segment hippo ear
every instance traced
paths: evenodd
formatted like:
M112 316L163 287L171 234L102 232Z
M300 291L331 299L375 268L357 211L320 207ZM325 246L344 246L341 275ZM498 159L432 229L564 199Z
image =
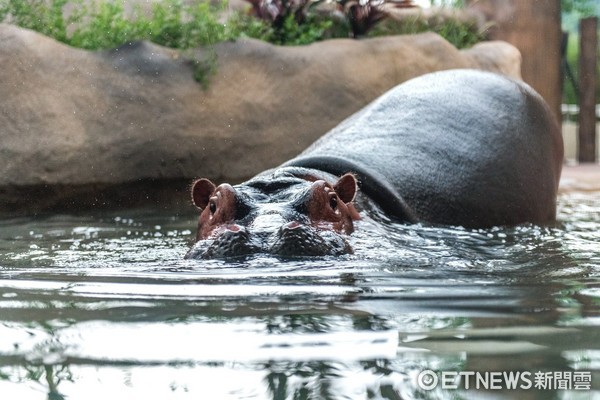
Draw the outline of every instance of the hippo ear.
M355 177L352 173L347 173L340 178L334 186L335 191L339 197L344 203L348 203L354 200L357 190L357 182Z
M193 204L201 210L205 208L209 201L209 199L213 192L215 191L216 187L210 180L203 178L195 181L192 185L191 191Z

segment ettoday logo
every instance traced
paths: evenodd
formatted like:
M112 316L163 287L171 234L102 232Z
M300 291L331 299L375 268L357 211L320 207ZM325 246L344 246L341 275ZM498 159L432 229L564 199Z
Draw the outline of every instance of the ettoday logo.
M527 390L531 389L540 390L591 390L591 371L553 371L549 372L541 371L534 372L526 371L488 371L484 372L470 371L445 371L435 372L431 370L423 370L417 377L417 386L423 390L429 391L439 387L444 390L471 389L482 390Z

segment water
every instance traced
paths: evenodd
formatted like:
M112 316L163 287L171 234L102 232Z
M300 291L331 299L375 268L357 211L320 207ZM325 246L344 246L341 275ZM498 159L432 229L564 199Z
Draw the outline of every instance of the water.
M263 256L231 262L182 260L193 235L195 216L147 209L85 215L57 215L0 220L0 399L235 399L363 399L460 398L579 399L600 398L600 192L562 194L557 227L524 226L506 229L470 230L360 221L351 240L357 252L341 257L284 260ZM477 372L483 377L512 370L534 383L546 382L551 389L508 390L503 379L499 391L482 381L478 390L465 374L456 389L441 386L442 372L450 374ZM419 387L419 374L432 369L439 384L430 391ZM576 372L593 390L573 390ZM537 372L554 374L555 381L534 378ZM573 389L557 391L560 378Z

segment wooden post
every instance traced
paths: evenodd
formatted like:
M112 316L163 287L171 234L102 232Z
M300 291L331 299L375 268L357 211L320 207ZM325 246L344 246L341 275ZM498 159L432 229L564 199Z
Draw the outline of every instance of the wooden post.
M469 8L483 15L486 20L491 22L487 35L490 39L507 41L519 49L522 56L522 74L523 80L533 87L547 102L554 113L558 121L562 120L560 108L562 99L561 82L561 54L560 54L562 35L560 15L560 0L467 0Z
M596 162L596 121L595 98L598 37L597 29L598 27L598 17L590 17L580 20L580 43L579 66L579 108L578 159L579 162Z

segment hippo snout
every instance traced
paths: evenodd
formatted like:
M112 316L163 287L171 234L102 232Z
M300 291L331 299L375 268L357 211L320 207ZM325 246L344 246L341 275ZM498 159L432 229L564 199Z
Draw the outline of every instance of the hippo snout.
M265 235L264 231L253 231L243 227L225 230L213 240L201 240L186 254L185 258L192 259L200 258L205 259L238 257L258 253L262 253L285 257L298 256L313 256L336 255L351 253L352 249L346 239L334 232L325 230L318 230L310 226L304 225L296 221L292 221L285 224L269 235Z
M336 233L331 231L319 231L312 227L293 221L282 226L277 233L276 239L271 247L270 252L281 256L298 256L296 255L309 256L339 255L341 254L350 253L351 249L348 243L343 237Z
M244 227L237 226L233 229L226 229L213 240L206 240L198 242L185 256L186 259L190 259L201 258L205 259L230 257L247 255L261 251L261 246L254 241L252 237Z

